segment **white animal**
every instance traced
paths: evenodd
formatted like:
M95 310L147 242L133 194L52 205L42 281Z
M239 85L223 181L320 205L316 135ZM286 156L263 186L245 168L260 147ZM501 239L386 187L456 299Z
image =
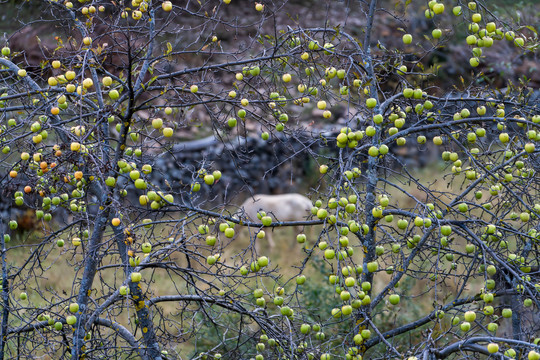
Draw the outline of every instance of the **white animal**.
M272 217L272 222L281 221L300 221L305 220L311 214L312 203L308 198L300 194L294 193L277 195L266 195L258 194L248 198L240 207L239 214L243 214L250 220L257 223L261 222L256 215L261 211L265 211L267 215ZM275 246L272 236L270 231L266 231L266 237L271 247ZM258 253L258 243L256 243L256 249Z

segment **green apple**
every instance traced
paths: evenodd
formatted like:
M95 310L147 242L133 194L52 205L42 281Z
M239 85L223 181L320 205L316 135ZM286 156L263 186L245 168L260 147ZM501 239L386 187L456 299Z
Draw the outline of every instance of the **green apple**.
M377 100L374 98L368 98L366 101L366 106L371 109L372 108L374 108L377 104Z
M132 141L137 142L139 140L140 136L140 135L141 134L132 132L129 134Z
M371 262L368 262L367 265L367 270L371 273L373 273L377 271L378 269L378 263L375 261Z
M329 260L333 259L335 256L335 251L332 249L326 249L324 253L325 258Z
M119 98L119 93L116 89L112 89L114 90L109 91L109 97L113 100L115 100Z
M250 264L250 270L253 272L258 272L260 269L260 267L257 262L256 263L255 261Z
M473 57L469 59L469 62L472 67L475 67L479 66L480 62L478 58L477 57Z
M372 157L377 157L379 154L379 149L375 146L371 146L368 151L368 154Z
M493 306L485 306L483 310L483 313L488 316L493 315L494 311L494 310Z
M316 214L317 216L317 218L321 219L321 220L326 218L328 215L328 213L326 209L319 209Z
M405 88L403 91L403 95L405 98L409 98L413 97L414 93L414 90L410 88ZM397 127L399 128L400 127L396 125L396 127Z
M217 261L216 257L212 255L209 255L206 259L206 263L211 266L212 265L214 265Z
M520 37L518 37L514 39L514 44L517 46L523 47L524 45L524 39Z
M267 226L267 227L271 225L272 221L272 218L269 216L263 216L261 220L261 221L263 225L263 226Z
M125 296L129 294L129 287L125 286L121 286L119 289L119 291L120 295L121 295Z
M306 334L310 333L311 329L311 326L308 324L302 324L300 328L300 331L302 334Z
M485 106L478 106L476 110L478 115L482 116L486 114L487 110Z
M397 294L393 294L389 296L389 301L392 305L396 305L399 304L400 300L400 296Z
M410 34L404 34L402 38L404 44L411 44L412 42L412 35Z
M74 324L78 321L77 320L76 316L72 315L70 315L66 317L66 323L69 325L76 325Z
M147 183L142 179L139 179L135 180L135 187L138 189L143 190L147 188Z
M242 266L240 269L240 274L244 276L248 275L249 271L250 270L246 267L248 266Z
M347 316L351 314L353 310L353 309L351 305L343 305L341 309L341 313L345 316Z
M225 232L226 229L230 227L228 223L220 223L219 226L219 231L221 232Z
M532 143L527 143L524 148L527 153L531 153L535 151L535 145Z
M142 277L141 273L137 272L132 272L130 278L131 278L131 282L136 283L137 283L141 281Z
M276 296L273 301L276 306L281 306L284 302L284 298L280 296Z
M156 118L152 120L152 127L155 129L161 129L161 128L163 125L163 120L160 118Z
M398 219L397 225L400 230L405 230L408 226L408 221L404 219L400 219L399 221Z
M351 296L350 292L345 290L346 291L341 291L340 293L340 297L342 301L347 301L349 300Z
M174 133L172 128L166 127L167 128L163 128L163 135L166 137L172 137L173 133Z
M150 174L152 171L152 166L148 164L146 164L142 166L142 169L141 169L144 174Z
M473 311L467 311L466 313L465 311L464 317L465 321L470 322L474 322L476 319L476 313Z
M9 222L9 226L11 230L14 230L18 228L18 224L17 221L13 220L12 220Z
M490 354L493 354L498 352L499 350L499 345L495 343L491 343L487 345L487 349Z
M476 36L474 35L469 35L468 37L467 35L466 41L468 45L474 45L476 44L478 40Z
M345 286L349 287L353 287L356 283L356 280L352 277L350 276L345 279Z
M493 332L491 333L496 333L496 332L498 329L498 324L494 323L489 323L487 326L488 331Z
M436 3L433 7L433 12L438 15L443 13L445 8L444 4L440 3Z
M72 313L77 313L79 310L79 304L77 303L71 303L69 306L69 311Z
M516 351L514 349L510 348L505 351L504 355L511 358L515 358L516 356Z
M261 268L267 266L269 264L269 260L266 256L262 256L258 258L257 261L258 264Z
M205 184L209 185L213 185L215 181L215 179L213 175L209 174L208 174L204 176L204 180Z
M285 306L281 308L280 311L283 316L291 316L293 313L292 309L286 306Z
M370 137L371 137L375 136L377 132L375 127L371 126L368 126L366 129L365 134Z
M442 227L441 225L441 234L444 236L449 236L452 232L452 230L451 226L447 225L443 225Z
M110 176L105 180L106 185L110 187L114 187L116 183L116 179L114 177Z
M146 242L141 245L142 252L146 254L151 252L152 248L152 245L148 242Z
M372 213L373 217L377 218L381 218L383 214L383 211L381 206L377 206L372 209Z

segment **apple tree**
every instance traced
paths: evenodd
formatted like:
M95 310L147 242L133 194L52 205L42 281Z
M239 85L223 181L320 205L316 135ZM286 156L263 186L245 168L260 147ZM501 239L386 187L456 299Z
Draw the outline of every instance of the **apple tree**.
M511 69L521 59L537 59L537 31L487 1L406 1L310 2L214 0L202 1L30 1L11 5L22 27L6 35L0 60L1 178L4 202L10 204L0 223L2 284L0 354L2 358L52 357L57 358L228 359L349 359L540 358L538 315L540 304L540 200L536 143L540 140L539 95L524 76L508 80L504 90L493 85L490 58L503 54ZM188 164L176 160L172 150L186 139L211 135L226 145L254 136L271 144L304 142L291 157L317 162L312 189L304 189L314 205L306 221L280 221L279 214L261 214L261 222L246 219L237 207L250 179L241 178L241 164L225 165L203 159ZM298 247L293 266L267 248L257 253L255 246L273 228L300 226L305 230L287 239ZM436 57L459 48L461 75L450 76ZM36 226L31 232L18 232L17 209L27 209ZM180 170L187 181L169 181L167 171L155 165L164 158ZM407 156L439 159L425 170L404 161ZM227 194L212 200L209 188ZM33 36L20 39L30 29L41 29Z

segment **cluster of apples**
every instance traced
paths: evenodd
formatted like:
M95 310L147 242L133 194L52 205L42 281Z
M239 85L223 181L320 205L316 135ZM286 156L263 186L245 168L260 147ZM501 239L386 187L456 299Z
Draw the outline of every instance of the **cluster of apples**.
M367 305L371 304L371 298L370 294L372 285L367 281L360 283L356 280L364 271L374 273L379 270L378 261L367 262L365 269L360 265L355 266L349 265L342 266L340 273L330 275L328 279L329 284L335 286L335 291L343 303L341 307L332 308L330 315L336 318L345 317L351 315L354 310Z
M358 198L356 194L351 194L347 197L344 196L338 199L334 198L329 199L326 206L323 206L322 200L317 200L311 210L312 215L316 216L318 219L327 221L331 225L336 224L339 219L345 220L349 219L352 215L362 211L362 208L357 207ZM346 171L343 175L345 179L349 180L360 177L361 172L359 168L353 168L352 170ZM358 224L353 220L348 220L348 225L353 232L357 232L359 228ZM343 188L349 189L350 187L347 181ZM322 171L326 172L326 169Z
M505 31L501 28L498 28L496 22L488 22L485 24L485 28L481 28L480 25L482 21L482 14L478 12L478 8L476 2L468 2L468 8L472 13L471 18L471 22L468 27L470 35L467 36L466 40L467 44L473 47L472 52L473 57L468 61L472 67L477 67L480 63L480 59L483 53L482 48L490 48L494 43L494 41L506 40L511 41L517 46L523 47L526 44L524 38L518 36L511 30ZM454 7L454 14L461 15L462 11L460 6Z
M227 221L229 222L223 222L219 224L219 231L224 234L226 238L232 238L235 236L235 232L234 228L235 224L233 222ZM213 246L216 242L216 238L213 236L208 236L206 242L207 240L207 245L209 245ZM199 231L202 234L208 233L208 226L206 225L205 227L206 231L202 233L200 228Z
M144 14L148 13L149 7L149 0L131 0L131 8L127 8L121 12L121 18L127 19L129 15L129 11L131 11L131 16L133 20L138 21L142 19ZM171 1L163 1L161 5L163 10L167 12L171 11L173 7Z
M361 265L355 266L348 265L342 267L340 274L331 275L329 278L329 283L336 286L336 292L344 303L341 308L335 308L330 312L333 317L349 316L354 310L371 303L371 298L369 294L371 287L371 283L365 282L358 284L355 277L360 276L364 271L371 273L379 272L379 262L375 260L367 263L365 270ZM366 234L370 231L367 224L360 225L353 220L350 220L347 225L335 229L338 231L338 238L334 247L324 241L320 241L318 247L323 253L326 260L332 260L335 258L342 262L354 254L353 248L349 246L349 240L348 236L350 232ZM328 205L328 209L345 208L350 205L354 206L356 199L356 195L350 195L349 198L330 199ZM376 207L376 211L382 211L389 203L389 198L385 194L379 197L380 206ZM393 306L399 304L401 297L397 294L389 294L389 304ZM320 215L321 211L322 202L317 200L312 211L315 214ZM303 234L297 235L297 240L300 244L306 240ZM377 248L377 256L384 254L384 248L381 246ZM391 273L394 270L388 267L387 272ZM330 218L327 219L331 222Z
M63 323L60 321L55 321L49 314L45 314L41 313L43 314L38 315L37 320L41 322L47 322L47 325L57 331L61 331L63 328ZM26 299L26 293L21 293L21 300L23 300L22 298L23 296L25 301ZM72 320L69 321L72 322ZM74 321L73 324L75 323Z
M94 87L94 83L92 79L87 77L79 81L75 80L77 76L76 72L68 69L63 74L55 76L48 77L48 85L54 89L60 86L65 84L65 91L70 94L75 93L78 95L83 95L85 94ZM60 61L56 60L52 62L52 68L60 68L62 65ZM50 112L54 115L58 115L59 111L57 107L53 107ZM58 103L58 108L60 105L67 108L67 104L62 99ZM83 41L89 45L92 43L91 38L84 38Z
M163 119L159 118L155 118L151 120L151 127L162 132L164 137L169 138L173 136L174 132L174 130L170 127L163 127ZM166 107L168 108L165 108L165 112L168 116L172 113L172 109L170 107Z
M167 205L174 204L174 196L171 194L167 194L160 191L155 191L151 190L144 194L139 196L139 202L141 206L145 206L150 204L151 209L156 210L160 209L162 207Z
M14 200L16 205L21 206L24 204L24 194L30 194L34 192L41 196L42 200L41 209L36 209L36 216L38 220L42 218L46 221L50 221L53 215L44 212L59 206L64 206L70 209L74 212L85 211L86 207L82 198L84 194L84 187L88 184L82 171L78 170L77 166L71 166L71 171L63 176L58 173L53 171L50 177L43 176L47 173L58 168L56 161L52 161L48 158L57 158L63 154L58 145L52 146L52 154L48 155L44 154L43 149L39 149L32 156L25 152L20 153L21 162L11 170L10 175L14 179L22 167L27 167L35 172L37 185L34 188L29 184L24 187L24 191L19 191L15 192ZM71 195L66 192L59 194L59 189L67 190L66 186L71 186ZM39 128L39 123L35 122L31 127ZM80 151L80 143L78 149ZM51 194L50 198L47 194Z
M307 44L309 51L305 51L300 55L300 59L306 63L305 73L308 81L316 83L319 86L307 85L302 81L299 81L296 88L297 90L296 96L293 96L292 102L297 105L302 106L311 102L311 98L317 99L320 88L329 90L330 81L335 78L339 80L339 92L341 96L347 97L349 93L349 87L345 80L347 73L345 69L337 69L331 66L324 69L324 77L320 79L315 78L318 73L314 67L307 65L307 61L315 57L319 54L330 55L334 53L335 46L331 43L325 43L322 47L317 40L310 40L303 43L299 37L292 37L288 43L291 48L297 48ZM271 110L276 121L275 126L276 131L280 132L284 131L286 124L289 120L289 116L283 107L289 103L288 98L275 90L269 93L268 105ZM245 80L247 76L255 77L261 75L261 68L257 65L243 67L242 72L238 72L235 77L237 81L241 81ZM284 72L281 77L283 85L291 95L294 89L288 86L294 82L295 78L292 73ZM328 108L327 102L319 98L317 104L317 108L322 111L323 118L327 119L331 117L332 113ZM237 112L237 117L244 120L247 113L245 108L250 102L246 99L242 99L240 103L242 107ZM232 128L238 124L236 117L232 117L227 120L227 125ZM236 98L237 94L236 90L231 90L228 95L232 99ZM353 86L359 87L362 82L358 79L353 80ZM266 132L262 132L261 137L265 140L269 139L269 134ZM284 60L278 59L283 62Z
M497 322L500 320L500 316L494 315L495 310L493 306L489 305L493 301L493 294L487 293L483 295L484 301L487 305L482 309L482 313L493 321L486 325L486 329L490 332L492 336L495 336L499 326ZM463 322L457 315L452 318L452 326L459 326L460 330L465 333L469 332L474 324L477 320L477 313L474 311L467 311L464 313ZM501 312L502 318L506 318L508 319L512 317L512 310L508 308L504 308ZM495 353L499 351L498 345L494 343L490 343L487 350L491 353ZM515 358L516 354L515 349L510 348L505 351L505 355L511 358Z
M485 23L485 28L480 28L483 20L479 7L476 2L472 1L467 4L467 7L470 12L470 23L468 27L469 34L466 39L467 44L472 46L472 56L469 61L471 67L477 67L480 63L480 59L483 54L482 48L489 48L497 41L503 40L512 41L516 46L525 47L525 38L518 36L511 30L506 31L502 28L497 26L496 22L489 22ZM445 5L437 0L431 0L428 4L428 9L425 10L425 18L431 19L438 15L442 15L445 11ZM463 10L462 6L454 6L451 12L456 16L465 16ZM436 28L431 33L433 39L439 39L443 34L443 30ZM404 34L402 39L404 44L408 45L412 43L413 39L412 34Z
M355 148L358 144L364 137L364 135L368 133L368 128L365 132L361 130L354 131L350 128L342 128L339 133L336 137L336 143L339 148L343 148L347 147L351 148ZM373 136L372 134L367 136Z

